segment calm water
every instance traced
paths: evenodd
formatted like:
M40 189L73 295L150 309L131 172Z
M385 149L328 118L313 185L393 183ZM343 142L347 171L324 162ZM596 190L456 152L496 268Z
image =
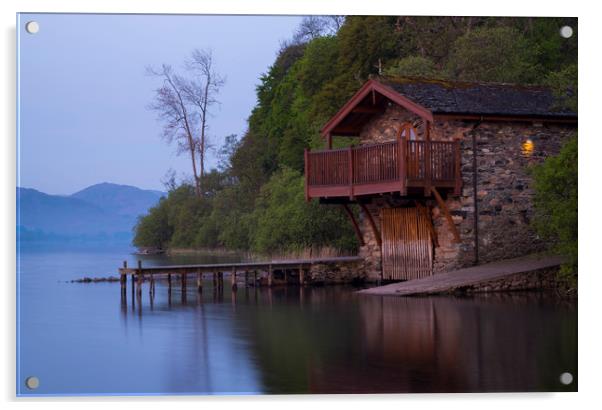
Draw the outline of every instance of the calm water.
M569 388L559 384L559 375L566 371L577 374L577 303L538 293L524 293L472 297L386 298L356 295L349 287L258 289L239 289L235 295L226 287L224 294L214 294L208 281L200 298L191 285L184 296L176 285L170 300L164 283L158 283L152 304L145 283L141 303L132 304L129 282L126 302L121 299L119 283L78 284L65 282L82 276L112 276L125 258L133 265L136 259L128 248L95 249L22 248L20 262L19 334L17 384L20 394L213 394L368 392L440 392L576 390L576 380ZM143 264L160 264L235 261L236 257L147 257ZM32 392L22 383L27 376L38 376L41 386Z

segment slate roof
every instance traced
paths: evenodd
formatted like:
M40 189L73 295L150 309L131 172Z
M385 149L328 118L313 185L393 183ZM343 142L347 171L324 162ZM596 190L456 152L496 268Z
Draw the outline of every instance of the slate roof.
M434 114L457 114L480 115L552 117L576 118L577 114L565 108L561 108L560 102L548 88L542 87L497 83L462 82L416 78L382 77L376 80L391 88L400 94L430 110Z

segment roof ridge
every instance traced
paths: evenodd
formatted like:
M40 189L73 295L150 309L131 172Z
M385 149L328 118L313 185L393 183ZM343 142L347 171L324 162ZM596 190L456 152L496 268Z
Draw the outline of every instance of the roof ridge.
M542 84L525 84L506 82L480 81L472 81L443 78L419 76L384 75L380 75L373 79L383 83L391 82L392 83L426 83L437 84L451 88L455 85L472 86L470 85L489 86L498 86L520 88L529 89L550 90L550 87Z

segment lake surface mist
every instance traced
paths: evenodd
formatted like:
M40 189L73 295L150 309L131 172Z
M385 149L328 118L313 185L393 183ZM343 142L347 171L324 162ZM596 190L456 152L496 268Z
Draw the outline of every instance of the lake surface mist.
M126 300L122 300L119 283L68 283L71 279L114 275L124 259L133 267L139 257L145 266L171 264L237 262L236 255L134 256L126 246L101 249L55 246L22 246L18 259L18 332L17 383L19 395L330 393L534 391L575 391L577 387L577 302L541 293L494 294L469 297L427 297L399 298L356 295L352 287L284 288L240 288L233 294L226 284L223 294L213 291L211 281L206 282L201 296L192 285L183 296L177 281L169 298L165 281L157 281L155 298L151 300L146 282L140 300L133 300L129 281ZM40 378L40 388L28 391L23 382L29 375ZM568 387L558 381L562 372L571 372L576 378Z

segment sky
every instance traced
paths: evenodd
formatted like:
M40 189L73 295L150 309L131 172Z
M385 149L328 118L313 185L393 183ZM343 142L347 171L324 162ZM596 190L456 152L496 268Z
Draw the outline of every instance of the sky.
M214 110L209 132L213 142L218 148L228 134L243 135L247 127L247 119L256 102L255 90L261 76L274 61L281 42L290 38L301 20L299 16L232 16L33 14L25 13L18 17L18 186L32 188L51 194L68 195L96 183L105 182L132 185L145 189L164 189L161 181L169 169L175 170L179 177L190 174L190 163L187 157L177 155L175 145L170 146L161 137L161 125L155 113L148 108L161 81L145 74L145 67L167 63L179 70L194 48L212 50L217 71L227 79L219 95L220 106ZM25 24L30 21L37 21L40 29L35 35L25 32ZM214 152L209 154L208 168L217 164Z

